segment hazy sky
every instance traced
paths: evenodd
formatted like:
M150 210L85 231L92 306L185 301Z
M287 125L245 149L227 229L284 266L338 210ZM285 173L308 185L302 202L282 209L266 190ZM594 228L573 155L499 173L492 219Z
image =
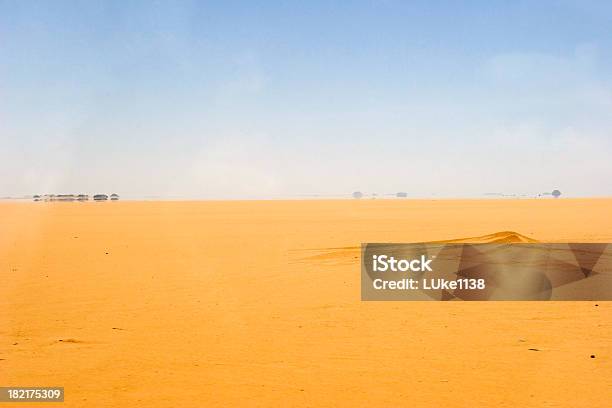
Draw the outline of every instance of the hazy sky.
M0 1L0 196L41 193L116 192L123 195L216 198L289 197L305 194L338 194L356 191L386 193L406 191L412 196L477 196L487 192L534 193L560 188L566 195L612 195L612 3L605 1L471 1L465 6L456 1L372 1L184 2Z

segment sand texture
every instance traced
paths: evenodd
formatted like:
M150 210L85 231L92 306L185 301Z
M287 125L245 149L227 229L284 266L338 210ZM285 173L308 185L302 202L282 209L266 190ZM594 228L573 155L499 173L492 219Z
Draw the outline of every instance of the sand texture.
M488 240L559 242L612 242L612 199L549 199L545 200L399 200L178 202L0 203L0 386L64 386L66 407L220 407L243 406L297 407L610 407L612 402L612 302L360 302L359 246L361 242L411 242L457 240L472 237Z

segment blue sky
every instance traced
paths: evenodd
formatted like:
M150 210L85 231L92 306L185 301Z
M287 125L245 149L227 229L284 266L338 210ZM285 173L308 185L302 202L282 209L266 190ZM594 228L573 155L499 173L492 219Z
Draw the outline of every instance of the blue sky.
M194 198L296 197L306 194L334 195L356 191L387 193L406 191L413 197L466 197L492 192L533 194L559 188L569 196L612 195L612 5L608 2L563 1L547 2L414 2L389 0L355 2L122 2L0 1L0 196L21 194L114 191L129 197L156 196Z

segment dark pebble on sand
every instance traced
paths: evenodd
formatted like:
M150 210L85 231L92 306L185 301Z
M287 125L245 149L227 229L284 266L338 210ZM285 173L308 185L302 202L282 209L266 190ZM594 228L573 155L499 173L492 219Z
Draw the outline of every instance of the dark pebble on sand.
M595 355L591 355L590 358L594 359L595 357Z

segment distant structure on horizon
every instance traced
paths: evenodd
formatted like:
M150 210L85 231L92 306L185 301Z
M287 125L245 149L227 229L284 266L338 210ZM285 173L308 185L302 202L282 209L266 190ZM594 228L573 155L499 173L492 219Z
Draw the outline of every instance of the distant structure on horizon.
M559 198L561 196L561 192L558 190L556 189L552 191L551 195L555 198Z
M355 199L361 199L363 197L363 193L359 191L357 191L352 193L352 197Z
M76 199L75 195L71 194L60 194L55 196L55 201L75 201Z
M80 202L89 201L90 197L88 194L47 194L41 195L37 194L32 196L33 201L40 202L38 201L53 202L67 202L78 201ZM94 201L104 201L111 200L116 201L120 199L119 195L115 193L109 195L103 194L96 194L92 197Z
M85 201L89 200L89 196L85 194L78 194L80 195L72 194L47 194L41 195L37 194L32 196L33 200L37 202L41 201L48 202L64 202L81 201Z
M407 197L407 193L405 192L398 192L397 194L396 192L396 197L399 198L405 198Z

